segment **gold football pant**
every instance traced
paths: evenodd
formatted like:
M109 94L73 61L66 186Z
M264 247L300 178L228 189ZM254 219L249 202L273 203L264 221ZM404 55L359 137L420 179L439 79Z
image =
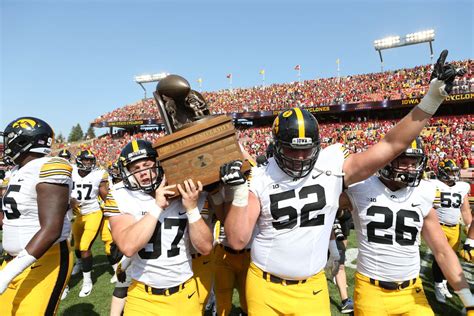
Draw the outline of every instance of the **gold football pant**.
M331 316L330 307L329 294L324 270L296 284L287 284L285 280L276 284L275 277L264 272L251 262L247 275L246 288L248 311L248 315L264 316L271 315L324 315Z
M111 252L110 253L110 248L113 241L113 240L109 226L109 219L108 217L104 217L101 228L101 238L104 244L105 252L107 256L110 256Z
M73 224L72 229L74 241L74 245L75 249L81 251L81 252L88 251L91 247L100 230L103 214L101 210L85 215L77 215Z
M250 262L250 253L249 248L239 252L235 251L231 252L226 250L223 245L220 244L216 246L215 253L215 279L214 286L216 301L217 315L229 315L232 308L232 300L234 287L238 289L240 301L240 306L243 312L247 314L247 307L245 289L247 274Z
M421 279L417 278L416 282L403 289L397 290L387 290L370 283L370 278L357 272L355 276L354 303L354 315L369 316L378 315L376 316L393 315L416 316L427 316L434 315L432 310L425 296L422 284Z
M192 264L193 273L193 277L196 282L198 296L199 298L200 308L204 313L205 305L208 300L211 291L214 274L214 269L213 254L212 251L210 255L204 256L197 254L193 255Z
M455 225L457 226L451 227L441 225L441 229L442 229L447 239L449 244L453 249L456 253L458 249L460 244L460 234L461 228L459 224Z
M0 315L6 315L28 316L43 315L55 315L59 304L61 295L69 280L72 270L73 256L67 241L63 241L54 245L38 260L31 266L26 269L11 282L7 289L0 297ZM4 261L0 270L6 266L7 261Z
M200 316L202 313L199 307L199 297L198 299L196 284L193 278L191 278L183 284L184 288L173 294L169 295L162 295L152 294L151 288L145 289L147 288L143 283L133 280L128 290L124 311L124 316L130 316L173 315Z

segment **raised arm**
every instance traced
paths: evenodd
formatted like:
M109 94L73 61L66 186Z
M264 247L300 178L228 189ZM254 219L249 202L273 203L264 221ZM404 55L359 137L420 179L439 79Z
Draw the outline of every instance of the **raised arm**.
M417 106L411 111L376 144L365 151L360 153L350 155L344 162L343 169L345 173L344 182L346 186L364 180L386 165L406 149L410 144L420 133L426 124L441 104L446 96L451 92L453 82L456 76L462 75L466 72L462 69L457 71L452 65L445 65L445 61L448 53L445 49L441 54L434 68L431 78L428 92Z

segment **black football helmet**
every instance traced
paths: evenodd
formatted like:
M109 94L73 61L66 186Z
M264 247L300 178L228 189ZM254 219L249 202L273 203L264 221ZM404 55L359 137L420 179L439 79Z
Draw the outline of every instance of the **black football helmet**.
M42 120L34 117L20 117L7 125L3 133L0 133L3 138L4 153L3 158L5 162L10 165L14 165L18 164L20 158L27 153L38 153L46 155L50 153L54 138L54 133L49 124Z
M112 181L114 184L119 182L122 181L122 180L118 164L119 163L115 162L111 164L108 169L108 172L112 179Z
M151 193L155 191L161 183L163 175L163 172L157 159L157 154L150 142L143 140L133 140L126 145L122 150L119 157L118 165L123 182L125 187L132 191L141 190L147 193ZM145 186L140 184L136 179L133 173L128 170L129 165L132 163L144 159L150 159L155 161L156 163L154 167L148 169L151 181L150 184ZM152 172L154 168L157 176L154 178Z
M426 167L427 161L427 157L424 152L422 142L420 137L417 137L405 151L392 161L383 168L379 170L379 174L381 178L398 182L402 183L410 187L414 187L418 186L423 176L423 173ZM416 164L414 169L410 170L400 168L400 164L399 159L402 157L412 157L417 159Z
M453 159L444 159L438 163L438 169L437 176L440 181L453 185L456 181L459 181L460 175L460 170L456 163Z
M58 154L58 158L59 157L63 158L69 161L71 159L71 155L70 151L66 149L62 149Z
M94 154L89 150L82 150L77 154L76 159L76 163L78 170L89 172L96 168L96 158Z
M273 152L274 158L279 167L287 174L294 178L302 178L308 175L312 171L317 159L321 148L320 146L319 125L316 119L311 113L306 110L298 108L293 109L282 112L278 115L274 121L272 130L273 138ZM304 151L304 158L290 157L289 154L292 151Z

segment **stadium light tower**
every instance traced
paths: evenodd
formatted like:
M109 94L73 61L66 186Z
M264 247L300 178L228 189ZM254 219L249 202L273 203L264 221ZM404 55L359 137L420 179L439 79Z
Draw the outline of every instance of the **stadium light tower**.
M383 71L383 61L382 50L400 47L418 44L425 43L429 43L430 51L430 56L431 62L433 59L433 50L432 43L435 38L435 32L432 28L428 30L407 34L402 38L399 36L392 36L380 39L374 41L374 47L376 51L378 51L380 59L382 73Z
M146 100L146 95L147 91L143 85L145 83L157 82L166 77L170 74L168 73L162 72L164 73L152 74L147 74L139 75L134 77L134 81L141 86L144 91L144 97Z

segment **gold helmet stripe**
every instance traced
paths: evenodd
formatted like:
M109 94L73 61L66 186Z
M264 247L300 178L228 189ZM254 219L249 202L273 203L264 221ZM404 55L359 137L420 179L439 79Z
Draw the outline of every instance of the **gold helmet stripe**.
M137 152L139 149L139 148L138 144L136 140L133 140L132 143L132 148L133 152Z
M297 108L294 108L295 113L297 117L298 122L299 138L305 138L305 128L304 117L302 112L301 109Z

